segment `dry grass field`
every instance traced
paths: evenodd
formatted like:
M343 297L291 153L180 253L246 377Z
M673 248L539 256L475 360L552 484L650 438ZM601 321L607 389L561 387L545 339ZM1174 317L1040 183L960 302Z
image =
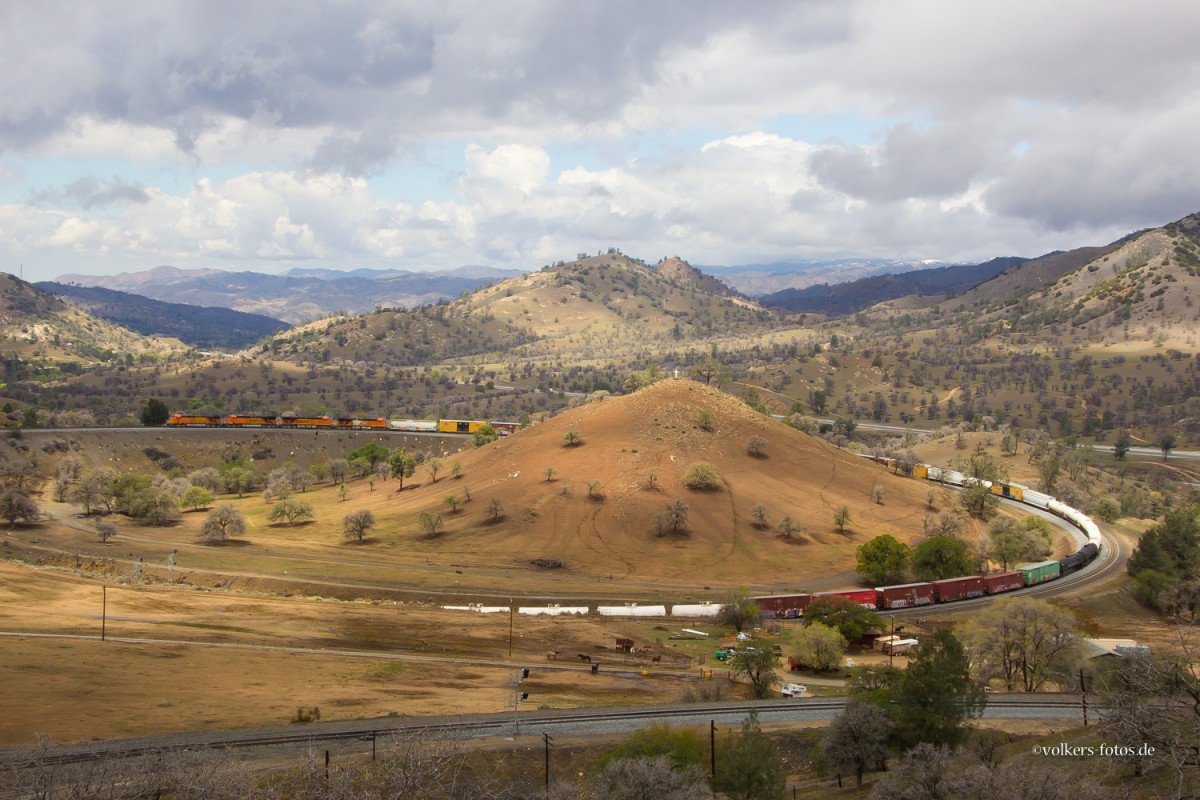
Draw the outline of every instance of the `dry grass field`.
M41 733L57 741L142 735L180 730L222 729L287 723L300 706L320 708L322 719L501 711L512 708L512 668L509 663L509 616L448 612L417 604L353 602L208 591L180 585L109 586L106 612L108 641L99 641L103 598L99 582L63 572L0 563L0 629L10 633L0 639L0 684L6 688L6 713L0 721L0 745L25 744ZM517 617L513 620L512 663L532 665L534 674L523 686L532 696L523 709L635 704L679 699L684 679L699 679L686 658L655 642L649 631L595 620ZM629 633L661 657L653 675L644 677L639 670L652 656L629 657L596 648ZM574 656L579 651L594 656L603 666L595 676ZM547 661L549 648L562 652L562 661Z
M529 708L676 701L710 658L714 640L674 641L680 623L514 616L511 660L509 616L440 611L439 604L478 601L535 605L547 602L689 601L718 598L727 588L743 586L755 591L818 590L855 584L854 549L884 531L911 542L920 535L931 487L936 506L949 507L953 497L926 482L900 478L863 459L760 415L735 399L694 382L671 380L622 398L594 402L481 448L447 449L437 480L423 467L409 480L351 481L345 499L327 482L295 496L312 503L317 520L292 526L269 523L270 505L259 494L220 497L246 515L247 533L221 546L206 544L197 534L207 512L188 512L173 526L143 526L115 515L119 535L102 544L77 507L41 499L52 520L0 533L0 631L0 682L9 690L10 712L0 724L0 744L21 743L42 732L58 740L284 723L302 706L321 708L322 719L503 710L511 706L510 674L517 664L535 666ZM273 432L164 431L115 440L100 433L78 434L81 455L92 464L112 463L123 471L150 471L141 450L150 440L179 454L189 469L216 463L231 449L272 447L266 468L291 458L302 464L340 456L371 438L328 434L272 439ZM689 464L702 460L714 464L723 478L715 492L691 492L682 483ZM686 530L657 536L652 518L676 498L688 505ZM378 522L363 543L349 543L340 532L344 513L370 510ZM635 658L612 652L616 636L628 636L651 651ZM432 537L417 523L421 512L443 514L445 527ZM852 511L846 534L837 533L831 515L843 504ZM102 581L107 585L107 642L99 642ZM749 513L760 502L768 509L769 527L755 528ZM776 524L787 513L801 529L789 539ZM756 435L767 441L763 456L750 455L746 443ZM450 441L405 439L442 453ZM591 676L579 653L603 662L599 675ZM484 510L494 497L503 505L497 522ZM562 569L538 568L534 559L561 559ZM450 494L464 501L456 513L442 502ZM581 444L564 442L566 431L579 431ZM134 564L141 558L140 583L132 585ZM883 504L871 499L876 485L883 487ZM774 639L788 648L793 631ZM175 553L168 585L167 556Z
M398 491L398 480L352 481L345 499L328 483L297 495L316 509L316 521L292 526L269 523L270 506L259 494L221 497L246 515L247 533L217 547L197 536L205 511L188 512L173 526L142 526L117 516L119 535L102 544L77 507L41 498L52 520L0 534L7 563L0 566L0 629L25 636L7 637L0 661L0 679L23 706L0 727L0 738L12 744L42 731L60 739L285 722L299 705L322 708L323 717L503 710L510 701L507 663L537 663L539 677L528 687L539 705L615 704L676 698L711 643L674 649L666 634L631 622L517 617L510 662L508 616L440 611L437 603L523 598L526 603L574 599L682 601L718 597L727 587L822 588L854 583L853 550L860 543L884 530L912 540L924 516L926 486L889 475L874 465L764 417L733 398L693 382L667 381L629 397L593 403L482 448L448 454L436 480L423 468ZM188 469L219 462L228 449L273 448L272 464L289 457L308 464L324 455L300 445L334 445L325 457L340 457L367 438L331 436L271 439L270 432L238 432L234 441L197 432L156 433L152 441L195 460ZM152 468L140 451L149 442L84 434L77 440L87 461L144 473ZM716 465L723 481L714 492L690 492L681 483L689 464L702 459ZM363 543L349 543L341 534L341 517L359 509L372 511L378 523ZM657 535L651 518L675 498L688 504L687 525L680 532ZM616 635L629 635L653 650L639 660L610 651ZM108 635L160 643L98 642L102 580L107 585ZM417 523L421 512L444 514L444 530L431 537ZM843 504L853 510L846 536L835 532L831 512ZM754 528L749 512L759 502L767 506L771 525ZM576 654L595 655L605 668L592 677ZM774 527L785 513L799 529L789 540ZM768 441L761 458L746 452L752 435ZM561 559L563 569L539 569L534 559ZM442 501L451 493L466 501L455 514ZM494 523L484 509L493 497L503 505ZM636 669L658 654L653 678ZM579 430L583 443L569 447L565 431ZM885 486L884 504L871 502L875 484ZM92 638L48 639L30 635L48 633ZM140 585L131 585L137 559L141 559ZM711 430L701 429L700 412L710 414ZM550 649L562 653L563 661L547 662ZM463 476L449 477L455 459Z

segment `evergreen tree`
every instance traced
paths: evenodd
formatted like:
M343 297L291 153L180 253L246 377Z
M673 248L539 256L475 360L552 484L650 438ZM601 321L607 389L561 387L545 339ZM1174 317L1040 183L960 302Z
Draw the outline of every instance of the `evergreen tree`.
M894 688L892 713L898 740L908 748L922 742L955 746L964 737L966 720L981 714L986 701L984 692L971 678L967 653L959 640L949 630L942 630L922 647Z
M157 398L148 399L141 412L140 418L143 425L148 427L165 425L170 415L169 410L165 404Z
M785 788L785 776L774 746L761 730L756 713L752 712L743 724L740 732L723 737L718 743L716 758L716 775L712 782L712 789L723 793L732 800L776 800L782 796Z

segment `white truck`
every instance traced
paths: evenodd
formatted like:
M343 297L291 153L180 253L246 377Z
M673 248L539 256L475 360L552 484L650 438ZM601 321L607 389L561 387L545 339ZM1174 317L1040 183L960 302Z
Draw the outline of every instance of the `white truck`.
M798 698L803 696L807 691L807 686L794 683L783 683L781 686L781 692L784 698Z

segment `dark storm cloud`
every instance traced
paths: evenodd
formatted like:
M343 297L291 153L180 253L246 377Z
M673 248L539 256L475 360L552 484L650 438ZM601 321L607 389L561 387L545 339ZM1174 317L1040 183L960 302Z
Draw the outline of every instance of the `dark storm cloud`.
M980 125L956 122L938 125L927 131L921 131L906 123L892 128L878 147L826 147L815 152L809 161L813 173L824 185L849 195L870 201L888 201L911 197L944 197L966 191L973 178L993 169L1006 159L1003 142L997 140L989 130Z
M1004 172L984 194L985 203L995 212L1031 220L1051 230L1066 230L1089 225L1128 225L1135 228L1153 222L1162 223L1200 210L1200 152L1193 145L1194 133L1200 126L1200 107L1193 103L1160 110L1157 114L1140 117L1101 109L1084 109L1052 122L1053 129L1038 134L1012 168Z
M19 65L0 81L22 81L5 89L0 112L0 147L25 148L83 116L168 128L186 153L219 116L252 121L278 128L331 128L336 130L312 156L314 164L344 164L357 173L386 158L397 141L449 131L473 131L485 126L585 125L607 121L651 80L664 51L697 42L736 21L738 15L719 2L666 2L646 5L625 0L601 4L526 2L495 4L399 4L369 1L332 4L263 2L175 3L17 3L0 12L0 65ZM755 15L769 15L780 3L757 6Z

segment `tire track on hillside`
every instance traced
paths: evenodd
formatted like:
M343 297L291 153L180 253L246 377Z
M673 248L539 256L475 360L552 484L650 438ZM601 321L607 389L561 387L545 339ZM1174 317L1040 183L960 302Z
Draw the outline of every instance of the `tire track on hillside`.
M723 481L725 490L729 499L730 507L731 529L731 535L728 555L732 557L736 549L738 542L738 516L736 510L733 493L727 481Z
M835 507L826 496L825 491L831 487L837 476L837 460L833 453L826 450L830 466L830 474L828 479L822 486L818 493L820 500L828 508L832 509Z
M633 574L633 563L609 544L604 538L596 524L596 518L602 509L597 507L593 512L590 518L586 520L581 520L577 528L577 534L587 547L598 555L616 559L625 566L625 573L619 577L626 578ZM603 548L598 548L589 542L590 536L584 533L583 528L585 524L589 525L596 540L600 542Z

